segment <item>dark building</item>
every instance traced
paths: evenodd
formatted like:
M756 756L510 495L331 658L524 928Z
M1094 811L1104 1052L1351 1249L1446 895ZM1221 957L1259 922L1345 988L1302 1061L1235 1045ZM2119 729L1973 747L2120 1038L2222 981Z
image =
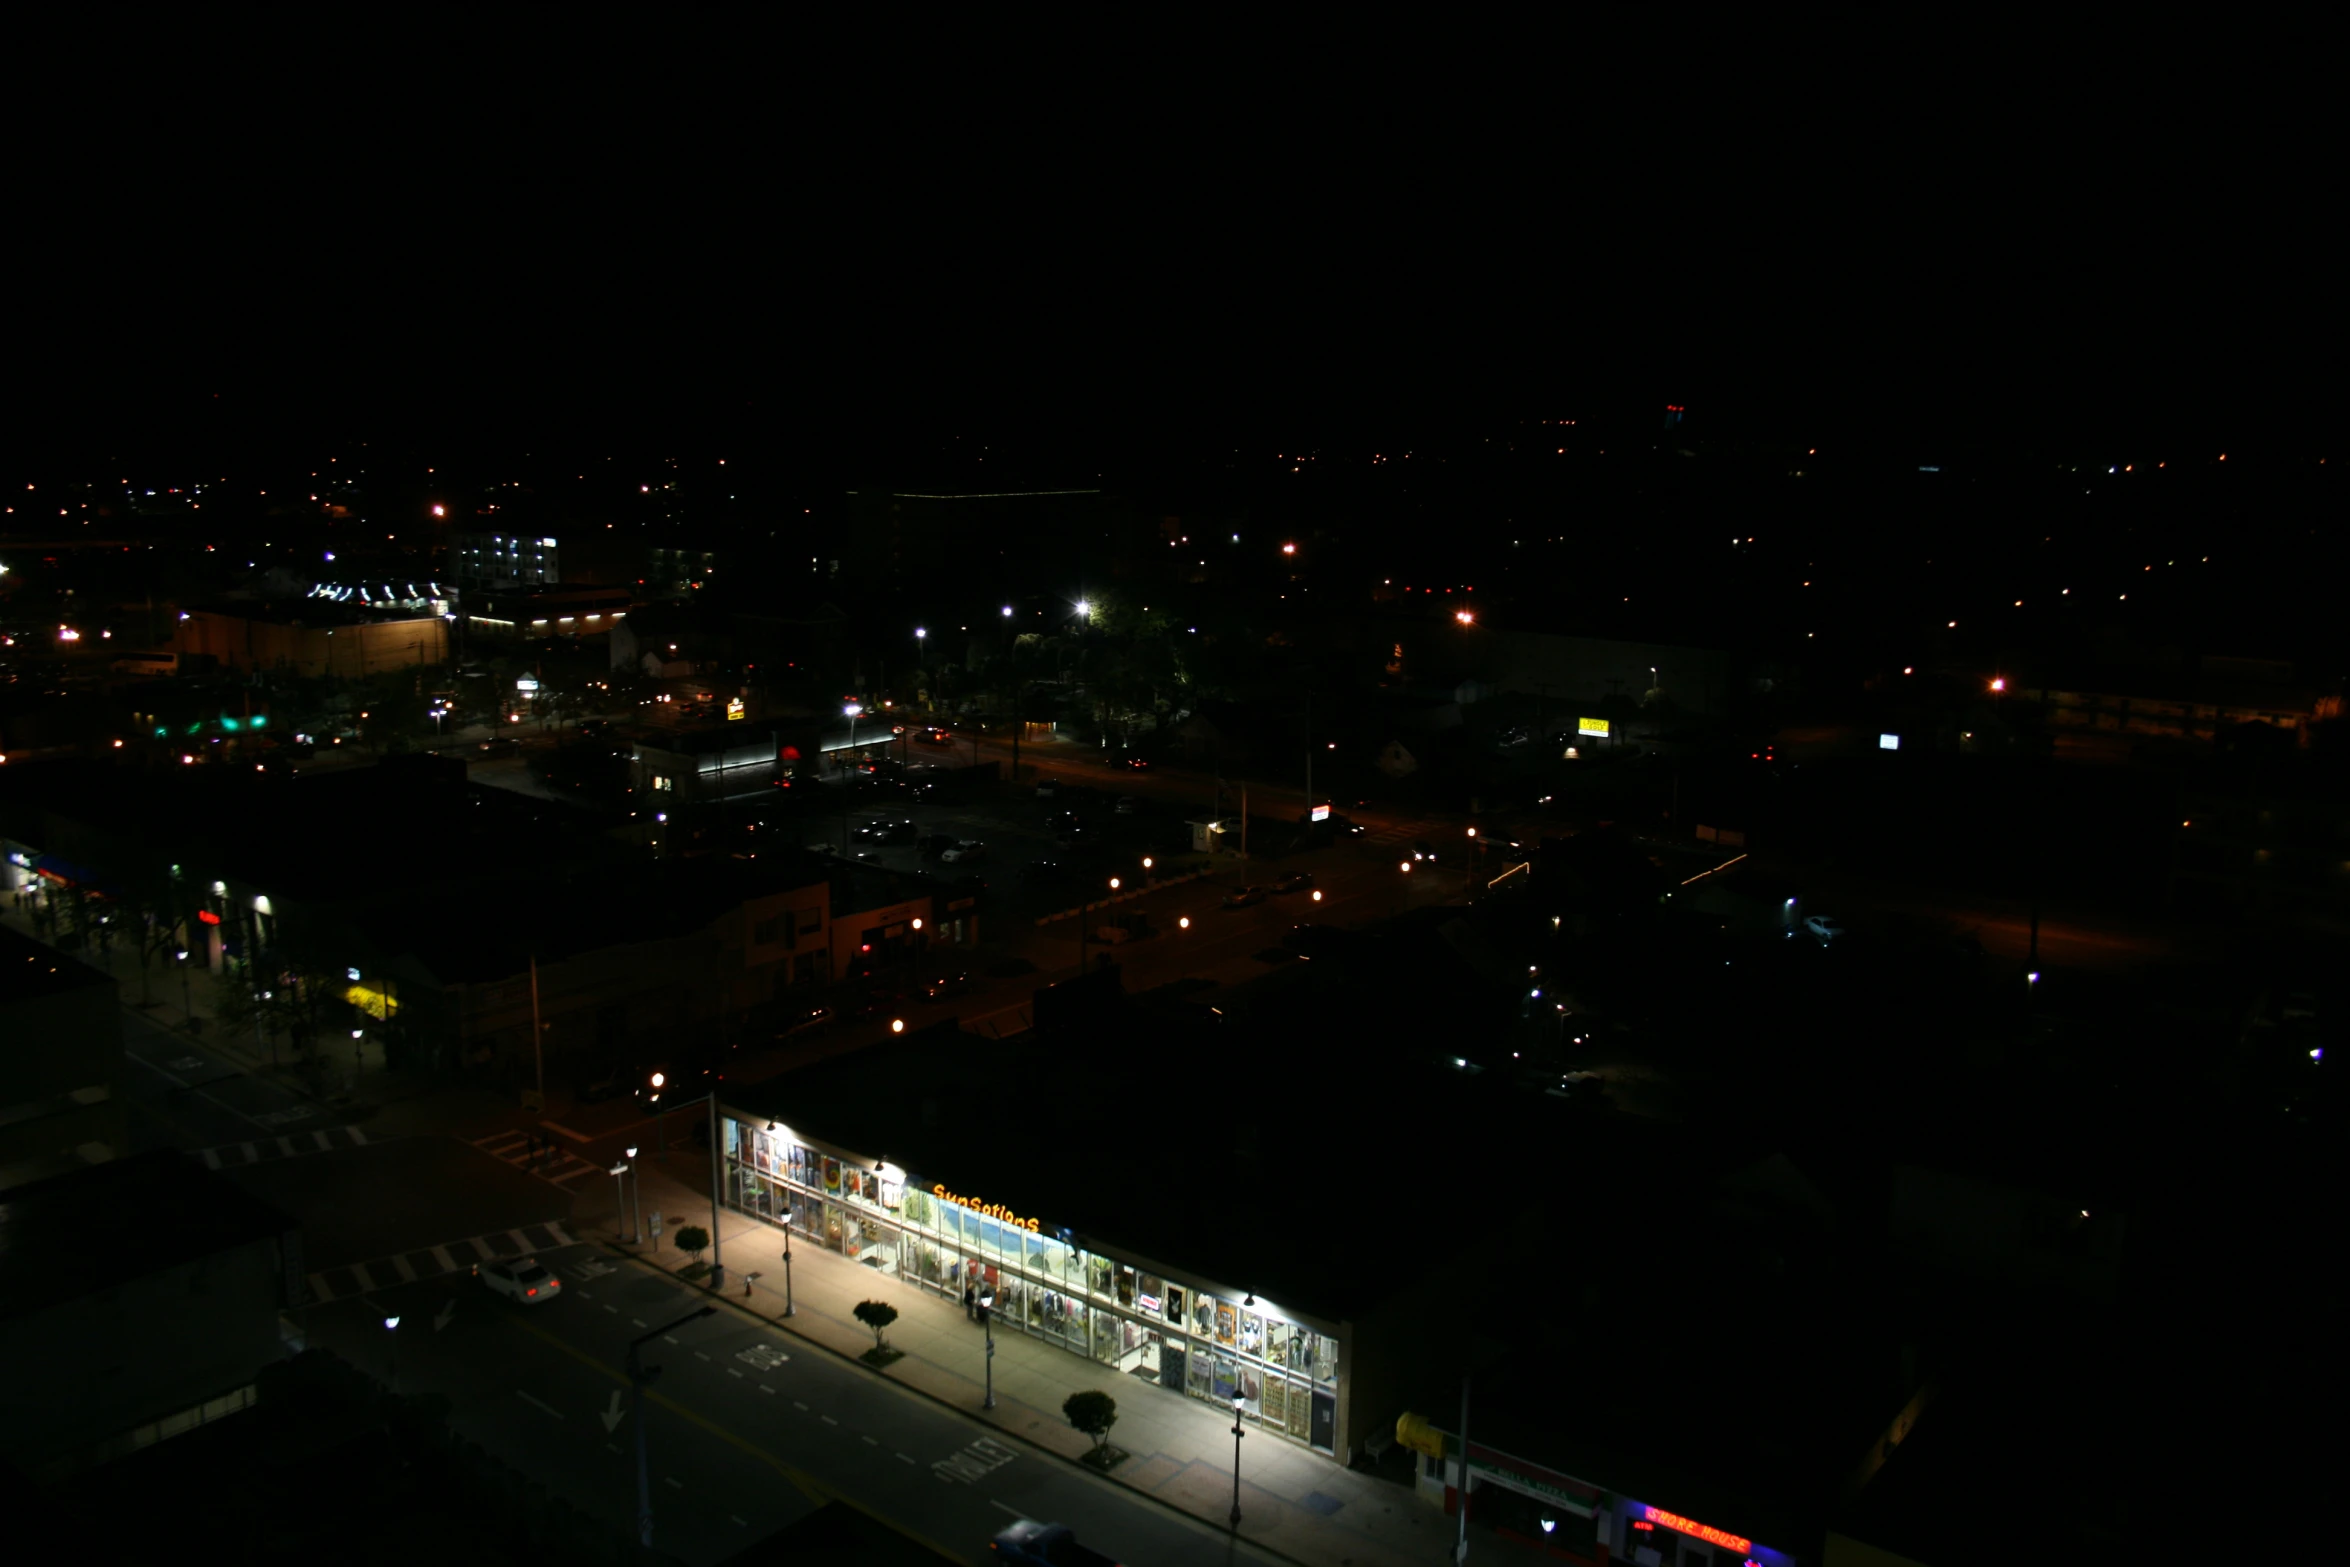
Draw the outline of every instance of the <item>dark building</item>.
M42 1476L60 1476L152 1444L250 1406L257 1373L281 1355L279 1311L301 1301L303 1267L295 1222L184 1154L167 1149L0 1191L0 1348L11 1369L0 1397L0 1458Z

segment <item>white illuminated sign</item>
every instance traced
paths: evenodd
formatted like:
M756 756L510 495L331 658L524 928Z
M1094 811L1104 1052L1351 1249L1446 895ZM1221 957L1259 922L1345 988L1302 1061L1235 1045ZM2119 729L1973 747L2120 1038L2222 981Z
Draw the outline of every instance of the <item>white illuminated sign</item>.
M1878 742L1880 749L1890 751L1898 751L1900 744L1900 739L1897 734L1887 733L1881 733Z
M1316 822L1327 821L1332 814L1330 805L1317 805L1312 808L1311 819Z

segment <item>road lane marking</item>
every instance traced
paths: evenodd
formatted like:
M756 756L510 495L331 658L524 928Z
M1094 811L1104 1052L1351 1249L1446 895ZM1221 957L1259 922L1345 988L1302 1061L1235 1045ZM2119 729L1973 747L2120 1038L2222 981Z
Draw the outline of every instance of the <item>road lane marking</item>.
M867 1445L879 1446L877 1439L870 1436L861 1436L861 1440Z
M367 1144L369 1140L360 1128L354 1126L345 1128L345 1130L355 1143L363 1146Z
M403 1282L416 1283L417 1275L414 1269L407 1261L405 1256L396 1254L389 1259L393 1267L401 1276Z
M205 1149L202 1155L208 1167L213 1170L218 1171L223 1167L216 1151L211 1149Z
M332 1151L334 1145L325 1131L314 1131L310 1133L316 1145L317 1151L324 1152Z
M603 1307L608 1313L618 1314L618 1308L607 1303Z
M517 1396L550 1416L559 1420L563 1418L560 1411L525 1391L517 1390Z
M794 1399L793 1403L795 1408L803 1412L808 1412L808 1405Z
M1007 1504L991 1499L989 1505L1011 1514L1016 1520L1027 1521L1028 1516Z
M245 1156L247 1163L253 1163L258 1162L258 1154L254 1144L250 1142L243 1142L238 1145Z
M697 1350L694 1353L697 1358L706 1362L711 1361L712 1357L705 1352Z
M739 1516L733 1515L729 1515L730 1519L736 1526L746 1528L748 1527L747 1522Z
M819 1414L819 1417L822 1422L837 1427L840 1423L832 1416Z
M684 1488L681 1482L671 1476L663 1476L664 1483L671 1487L682 1491Z
M444 1245L434 1245L428 1249L446 1272L458 1272L458 1264Z
M739 1379L743 1379L744 1375L741 1371L731 1367L727 1369L729 1375Z
M773 1469L817 1507L837 1500L878 1524L917 1541L946 1560L958 1560L958 1552L921 1533L909 1529L878 1514L869 1507L786 1462L777 1455L667 1395L647 1389L644 1398ZM574 1359L618 1385L626 1386L626 1377L606 1362L517 1314L500 1313L496 1319L506 1326L531 1336Z
M641 1328L649 1325L642 1319L632 1318L632 1323ZM676 1342L672 1339L671 1342Z
M759 1383L758 1386L761 1392L773 1395L775 1390L764 1383Z
M903 1453L895 1453L894 1456L900 1461L909 1464L910 1466L915 1464L916 1460L910 1456Z

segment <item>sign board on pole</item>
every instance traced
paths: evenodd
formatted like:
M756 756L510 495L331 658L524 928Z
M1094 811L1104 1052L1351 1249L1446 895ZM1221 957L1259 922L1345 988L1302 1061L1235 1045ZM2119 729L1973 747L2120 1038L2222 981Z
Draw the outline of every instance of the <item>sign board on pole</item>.
M743 719L745 715L745 703L740 696L728 699L725 716L728 721L734 721Z
M1328 820L1331 815L1331 807L1327 805L1318 805L1311 808L1311 821L1320 822Z
M540 688L540 682L534 678L524 677L516 680L516 690L522 692L537 692Z
M1603 718L1581 717L1578 722L1578 733L1585 735L1604 736L1609 735L1609 721Z

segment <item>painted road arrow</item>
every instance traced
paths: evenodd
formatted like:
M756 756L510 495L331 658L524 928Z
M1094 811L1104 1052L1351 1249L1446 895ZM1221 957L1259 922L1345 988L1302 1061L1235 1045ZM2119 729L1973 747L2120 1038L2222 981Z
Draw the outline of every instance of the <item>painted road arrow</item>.
M453 1299L446 1302L433 1319L436 1332L445 1328L453 1317L457 1304Z
M621 1395L617 1390L610 1394L610 1405L606 1411L601 1412L600 1417L608 1434L614 1431L625 1417Z

